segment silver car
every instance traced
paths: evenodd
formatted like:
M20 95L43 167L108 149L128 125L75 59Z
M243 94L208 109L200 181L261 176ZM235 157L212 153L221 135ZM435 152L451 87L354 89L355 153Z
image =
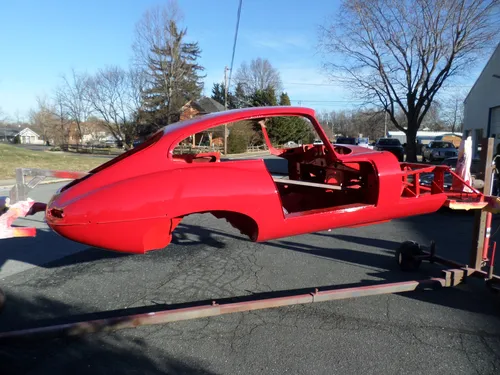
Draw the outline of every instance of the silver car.
M443 160L448 158L457 157L458 155L458 151L454 145L450 142L442 141L431 141L427 146L423 148L423 154L422 152L423 161L429 161L431 162L437 160Z

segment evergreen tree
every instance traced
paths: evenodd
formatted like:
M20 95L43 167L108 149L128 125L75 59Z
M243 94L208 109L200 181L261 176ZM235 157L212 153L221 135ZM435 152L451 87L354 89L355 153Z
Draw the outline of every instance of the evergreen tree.
M284 106L290 106L291 104L291 102L287 93L283 92L282 93L280 96L280 98L279 105Z
M213 99L224 105L225 99L225 87L224 83L214 83L212 90L212 99ZM227 95L227 108L230 109L234 109L239 108L237 102L235 95L228 90Z
M251 95L250 100L251 104L256 107L259 106L275 106L277 105L277 101L276 97L275 90L272 86L268 86L266 89L262 90L257 90Z
M305 143L311 143L314 137L313 129L310 123L306 119L299 117L293 116L272 118L269 122L267 129L271 142L275 145L282 145L287 142L290 141ZM288 94L284 92L280 95L279 104L283 106L290 106L291 104Z
M224 84L214 83L212 90L212 93L211 98L222 104L224 104L225 98L225 89ZM228 94L229 96L229 91Z
M179 30L175 21L171 20L168 24L167 30L169 34L168 40L162 45L153 44L148 59L147 79L148 85L143 94L143 108L139 115L142 122L147 124L150 132L176 121L178 121L180 109L187 101L199 99L203 86L202 78L205 78L199 74L204 68L196 62L200 56L201 52L197 42L186 42L185 37L188 29Z
M243 88L243 84L241 83L237 83L234 94L234 100L235 108L244 108L249 106L248 99Z

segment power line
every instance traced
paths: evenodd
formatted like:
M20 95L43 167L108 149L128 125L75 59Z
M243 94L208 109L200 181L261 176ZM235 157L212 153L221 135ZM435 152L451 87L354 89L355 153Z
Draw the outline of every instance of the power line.
M314 83L296 82L283 82L284 85L297 85L314 86L337 86L339 85L332 84Z
M286 86L286 85L313 86L335 87L339 87L340 85L341 84L327 83L318 83L298 82L282 82L282 84ZM467 85L451 85L443 86L442 90L444 91L445 89L452 88L462 88L464 87L469 88L473 85L471 84ZM245 80L247 81L243 80L242 82L251 82L247 80ZM231 71L232 69L232 64L231 66Z
M318 83L294 82L283 82L283 85L295 85L314 86L324 86L337 87L340 85L336 84ZM472 85L473 84L469 85L454 85L444 86L444 88L452 88L467 87L471 87Z
M234 58L235 54L237 39L239 27L240 17L241 14L242 0L240 0L237 15L237 20L235 34L234 40L233 47L231 62L229 74L228 87L229 88L231 84L231 80L233 69Z
M313 103L362 103L362 101L350 100L308 100L294 99L290 99L290 101L301 102L308 103L306 102Z

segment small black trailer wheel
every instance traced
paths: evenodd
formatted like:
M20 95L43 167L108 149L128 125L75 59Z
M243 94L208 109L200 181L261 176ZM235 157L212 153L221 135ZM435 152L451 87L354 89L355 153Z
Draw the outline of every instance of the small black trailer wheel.
M422 260L416 257L421 254L421 250L419 244L413 241L405 241L400 245L395 254L397 262L400 267L402 271L415 271L419 269Z

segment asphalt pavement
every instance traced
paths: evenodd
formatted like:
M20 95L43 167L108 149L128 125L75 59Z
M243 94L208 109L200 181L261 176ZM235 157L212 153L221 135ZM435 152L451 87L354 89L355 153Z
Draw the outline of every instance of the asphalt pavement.
M284 374L500 374L500 296L487 291L480 281L472 280L456 288L358 298L256 311L124 330L109 334L93 334L80 339L55 339L0 346L0 374ZM328 231L261 243L252 243L224 221L208 215L195 215L185 218L176 230L173 243L165 249L141 255L125 255L88 247L67 240L49 231L40 214L18 220L17 225L36 225L39 229L39 237L2 240L0 244L0 284L7 295L7 303L0 317L0 331L33 327L45 322L64 322L63 317L121 309L133 311L141 306L165 307L172 304L237 296L288 289L332 285L341 287L424 278L440 274L437 266L424 263L418 273L402 273L394 260L394 251L401 241L412 239L424 244L436 239L438 254L465 262L472 240L472 214L443 212L366 227ZM60 184L38 186L31 195L35 200L47 201ZM499 227L500 221L493 220L493 231Z

